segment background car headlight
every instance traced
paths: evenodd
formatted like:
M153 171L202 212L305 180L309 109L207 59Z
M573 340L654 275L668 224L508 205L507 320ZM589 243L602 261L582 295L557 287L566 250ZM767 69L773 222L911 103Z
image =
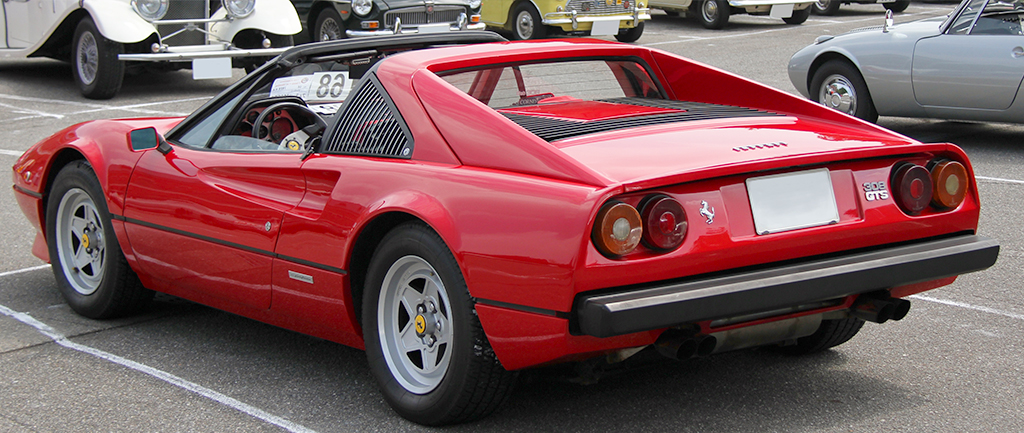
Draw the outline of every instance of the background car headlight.
M223 0L223 4L229 16L237 18L243 18L251 14L255 8L255 0Z
M352 5L352 9L355 14L361 16L366 16L371 12L372 8L372 0L353 0Z
M154 21L162 19L168 11L169 0L132 0L131 4L136 13L146 20L149 21Z
M468 6L472 9L478 9L481 7L482 1L483 0L470 0Z

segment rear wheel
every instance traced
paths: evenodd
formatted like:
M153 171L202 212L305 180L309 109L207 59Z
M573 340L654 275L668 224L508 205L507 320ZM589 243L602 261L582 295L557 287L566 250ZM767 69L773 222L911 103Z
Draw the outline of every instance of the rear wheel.
M864 324L863 320L855 318L846 318L848 319L828 320L823 320L814 334L806 337L798 338L795 345L779 347L778 350L784 353L795 355L800 355L813 353L823 351L847 342L857 334Z
M95 319L112 318L129 314L143 307L152 298L153 293L143 287L124 257L113 229L101 188L90 166L85 161L76 161L68 165L58 173L48 199L46 225L49 254L59 290L72 309L80 315Z
M538 11L534 8L530 2L521 2L514 11L513 15L512 36L514 40L527 40L544 38L546 35L546 28L542 22Z
M878 116L865 81L857 69L848 62L841 60L831 60L822 65L814 74L811 82L810 93L815 100L823 105L870 122L875 122Z
M900 0L890 3L884 3L883 5L886 9L891 11L895 13L899 13L904 11L908 8L910 4L910 0Z
M697 15L704 27L710 29L722 29L728 24L731 8L727 0L704 0L700 6L700 13Z
M640 21L636 27L625 29L621 29L618 34L615 35L616 40L620 42L634 42L638 40L641 36L643 32L644 28L644 22Z
M794 10L790 18L783 18L784 22L791 25L796 25L801 24L806 21L809 17L811 12L811 8L809 7L802 10Z
M837 13L841 5L841 0L818 0L810 6L816 14L828 16L833 15Z
M477 317L459 266L441 238L426 225L416 222L401 225L386 235L372 257L367 277L362 308L363 333L369 364L386 400L397 413L410 420L427 426L464 422L483 417L494 411L508 396L517 375L504 369L491 348Z
M83 96L92 99L109 99L117 93L122 85L125 68L124 63L118 59L118 55L124 52L124 45L109 40L99 33L93 21L89 16L80 21L76 28L73 41L73 52L72 67L73 77Z

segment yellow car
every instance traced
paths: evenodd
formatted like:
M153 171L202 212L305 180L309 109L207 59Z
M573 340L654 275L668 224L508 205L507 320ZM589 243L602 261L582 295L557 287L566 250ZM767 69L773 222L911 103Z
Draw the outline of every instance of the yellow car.
M543 38L553 33L599 36L604 35L612 35L621 42L633 42L639 39L643 31L644 21L651 19L650 10L646 4L646 0L485 0L481 8L482 21L490 28L503 30L511 33L513 39L522 40Z

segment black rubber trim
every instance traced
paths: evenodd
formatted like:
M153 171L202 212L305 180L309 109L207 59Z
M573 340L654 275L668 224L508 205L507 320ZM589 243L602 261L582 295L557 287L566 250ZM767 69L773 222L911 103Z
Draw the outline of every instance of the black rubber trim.
M772 310L928 281L986 269L995 263L999 250L998 241L973 234L911 244L714 278L644 288L637 290L581 296L575 305L579 329L583 334L599 337L607 337L702 321Z
M14 189L22 193L38 199L39 199L43 198L43 194L32 191L20 186L16 185L14 185Z
M278 254L273 252L197 234L172 228L118 215L111 214L112 219L126 222L187 237L210 242L242 250L307 266L339 274L346 275L347 271L343 269L323 264Z
M569 319L570 313L566 312L544 309L492 300L480 298L476 298L476 303L487 305L509 309L526 312L564 319Z

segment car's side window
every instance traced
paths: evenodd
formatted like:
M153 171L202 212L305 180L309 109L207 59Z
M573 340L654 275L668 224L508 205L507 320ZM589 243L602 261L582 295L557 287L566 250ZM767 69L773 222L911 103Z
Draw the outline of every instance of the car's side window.
M226 118L228 117L244 96L244 92L240 92L238 95L214 111L208 116L193 127L181 135L177 142L183 145L196 148L204 148L208 146Z
M947 31L948 34L955 35L965 35L969 33L976 18L984 6L986 0L972 0L969 4L964 7L960 14L952 24Z
M971 32L972 35L1022 35L1021 22L1021 18L1024 13L1024 0L1011 1L997 0L992 0L986 5L984 10L978 18L974 27Z

